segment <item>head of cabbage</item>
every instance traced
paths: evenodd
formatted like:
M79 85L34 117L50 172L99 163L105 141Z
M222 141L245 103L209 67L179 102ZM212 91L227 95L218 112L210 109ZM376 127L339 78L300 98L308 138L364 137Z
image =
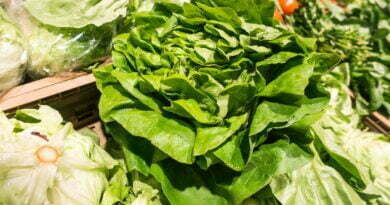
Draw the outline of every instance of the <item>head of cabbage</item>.
M4 10L0 7L0 92L19 84L23 77L23 74L26 68L28 61L28 56L26 48L26 44L19 29L14 25L6 14Z
M111 40L116 31L116 26L117 20L126 15L128 0L67 0L63 1L53 0L6 0L5 5L10 16L13 17L20 27L29 44L31 59L31 65L28 70L28 75L34 79L66 71L80 67L89 65L109 55L111 47Z
M99 146L97 137L82 134L74 130L71 123L64 123L60 113L47 106L42 106L38 109L27 109L18 111L13 119L7 119L4 113L0 112L0 204L15 205L47 205L51 204L60 205L92 205L99 204L103 192L108 184L106 176L107 170L112 168L117 163Z

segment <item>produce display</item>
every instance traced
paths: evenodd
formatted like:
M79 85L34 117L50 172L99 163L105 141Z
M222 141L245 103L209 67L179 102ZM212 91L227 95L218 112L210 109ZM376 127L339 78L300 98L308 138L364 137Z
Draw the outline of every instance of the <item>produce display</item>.
M315 37L318 41L319 51L337 53L342 59L342 63L338 64L350 77L347 83L356 96L357 101L357 111L362 115L368 115L371 111L379 110L388 115L390 114L390 72L389 68L390 62L390 5L387 1L374 0L364 1L358 0L351 2L320 0L301 0L302 8L298 10L291 16L286 16L286 23L289 24L294 31L307 37Z
M38 109L23 109L9 114L0 113L0 205L253 205L390 205L390 138L385 134L370 132L362 123L362 117L376 111L389 117L389 52L390 32L389 2L378 0L336 1L330 0L116 0L2 0L0 4L5 9L0 11L0 65L0 91L7 89L22 81L26 69L29 78L35 79L77 68L91 70L100 94L98 110L106 141L99 141L97 134L86 128L76 131L70 122L64 122L59 112L48 106L41 105ZM96 64L101 58L111 58L110 63Z

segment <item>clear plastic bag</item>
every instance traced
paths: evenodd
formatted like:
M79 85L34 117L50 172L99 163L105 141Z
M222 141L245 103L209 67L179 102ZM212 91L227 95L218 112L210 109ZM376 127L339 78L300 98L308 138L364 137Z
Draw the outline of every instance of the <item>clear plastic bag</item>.
M109 55L111 46L111 41L113 34L112 28L91 28L80 31L76 29L63 30L51 29L44 29L37 27L26 35L30 45L31 65L28 70L28 74L31 78L35 79L54 74L79 68L96 62L106 56ZM90 32L93 30L98 32Z
M115 21L95 23L95 19L84 20L84 24L79 24L73 20L67 22L66 18L74 18L72 13L77 11L69 11L69 14L63 14L56 16L59 20L62 26L56 25L50 25L47 23L53 23L51 19L46 22L44 18L34 13L34 17L31 13L28 6L33 1L25 0L7 0L7 11L18 23L29 44L29 52L31 57L31 63L28 69L28 74L31 78L35 79L78 68L89 65L109 55L111 47L111 40L116 31ZM103 20L111 20L120 16L123 12L115 13ZM42 4L49 4L51 0L43 0ZM44 14L44 9L51 10L39 4ZM80 5L86 2L89 0L80 0ZM62 15L64 19L60 19ZM123 4L124 8L127 5ZM88 8L88 5L83 6Z
M6 14L4 10L0 6L0 93L5 90L17 85L22 81L24 74L26 68L28 63L28 53L26 48L26 44L20 31L13 23Z

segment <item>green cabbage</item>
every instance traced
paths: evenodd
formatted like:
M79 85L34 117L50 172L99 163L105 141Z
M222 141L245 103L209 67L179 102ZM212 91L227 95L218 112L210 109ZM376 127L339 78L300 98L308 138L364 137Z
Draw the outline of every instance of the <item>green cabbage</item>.
M92 205L99 204L103 190L108 184L105 171L113 167L116 163L98 144L97 138L85 135L75 131L70 123L63 124L63 120L58 112L47 106L41 106L38 110L30 109L18 111L14 119L7 119L4 113L0 112L0 191L0 204L15 205L41 205L45 204L68 205Z
M17 85L22 80L24 72L26 68L28 60L28 56L25 42L19 30L10 20L2 8L0 8L0 92L13 86Z

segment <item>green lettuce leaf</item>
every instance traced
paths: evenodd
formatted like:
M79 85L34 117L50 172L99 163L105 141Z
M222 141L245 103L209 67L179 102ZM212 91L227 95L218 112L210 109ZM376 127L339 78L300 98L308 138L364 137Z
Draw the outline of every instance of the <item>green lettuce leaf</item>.
M194 147L195 135L191 127L185 123L165 117L160 114L153 111L144 111L133 109L123 109L125 110L116 111L112 116L115 120L125 128L130 134L150 140L153 145L170 155L173 158L183 163L193 163L193 156L192 152ZM127 117L131 115L131 119Z
M248 22L255 23L266 24L270 25L274 21L272 21L275 4L271 1L253 0L243 0L239 1L231 0L197 0L194 2L200 2L214 6L229 7L235 10L239 15L244 17Z
M272 179L275 176L290 172L303 166L310 161L311 156L300 149L297 145L288 143L287 141L281 140L271 144L262 146L259 150L254 152L248 164L239 176L230 179L223 175L223 172L217 169L212 173L217 180L217 190L226 196L232 204L238 204L247 198L248 198L266 186Z
M312 127L313 134L319 139L324 148L337 163L341 167L350 174L351 178L354 178L355 183L359 184L364 183L357 187L362 192L376 196L368 200L372 203L386 204L390 202L390 192L388 191L390 187L390 180L389 175L390 171L388 167L389 162L390 144L388 139L385 135L360 130L358 126L359 122L359 117L352 107L352 103L349 97L347 88L333 77L328 76L330 79L326 81L329 85L328 89L331 94L330 106L326 111L322 118L316 123Z
M117 169L114 174L111 178L108 186L104 192L102 199L100 203L102 205L112 205L118 202L120 202L125 201L127 197L128 197L130 192L130 188L128 180L126 174L126 169L122 169L124 168L118 166Z
M101 0L97 1L87 0L78 1L72 0L61 1L49 0L38 1L34 0L26 0L24 5L30 14L44 24L57 27L80 28L90 25L100 26L113 21L120 16L125 16L127 11L126 6L129 0Z
M366 204L348 183L346 183L340 174L332 168L323 164L317 157L304 166L291 172L273 178L270 184L272 191L280 202L285 205L306 204L314 205L319 204L325 205L326 204Z
M214 193L210 189L207 184L207 182L197 170L187 165L180 164L174 161L170 160L166 160L156 164L151 165L151 173L160 184L165 195L169 201L173 205L195 205L199 204L222 205L227 205L228 203L225 198Z
M134 176L135 179L131 183L126 175L127 171L122 161L119 166L116 167L110 180L107 188L104 192L102 199L100 203L102 205L128 204L129 205L161 205L159 194L159 190L155 188L147 183L142 181Z

